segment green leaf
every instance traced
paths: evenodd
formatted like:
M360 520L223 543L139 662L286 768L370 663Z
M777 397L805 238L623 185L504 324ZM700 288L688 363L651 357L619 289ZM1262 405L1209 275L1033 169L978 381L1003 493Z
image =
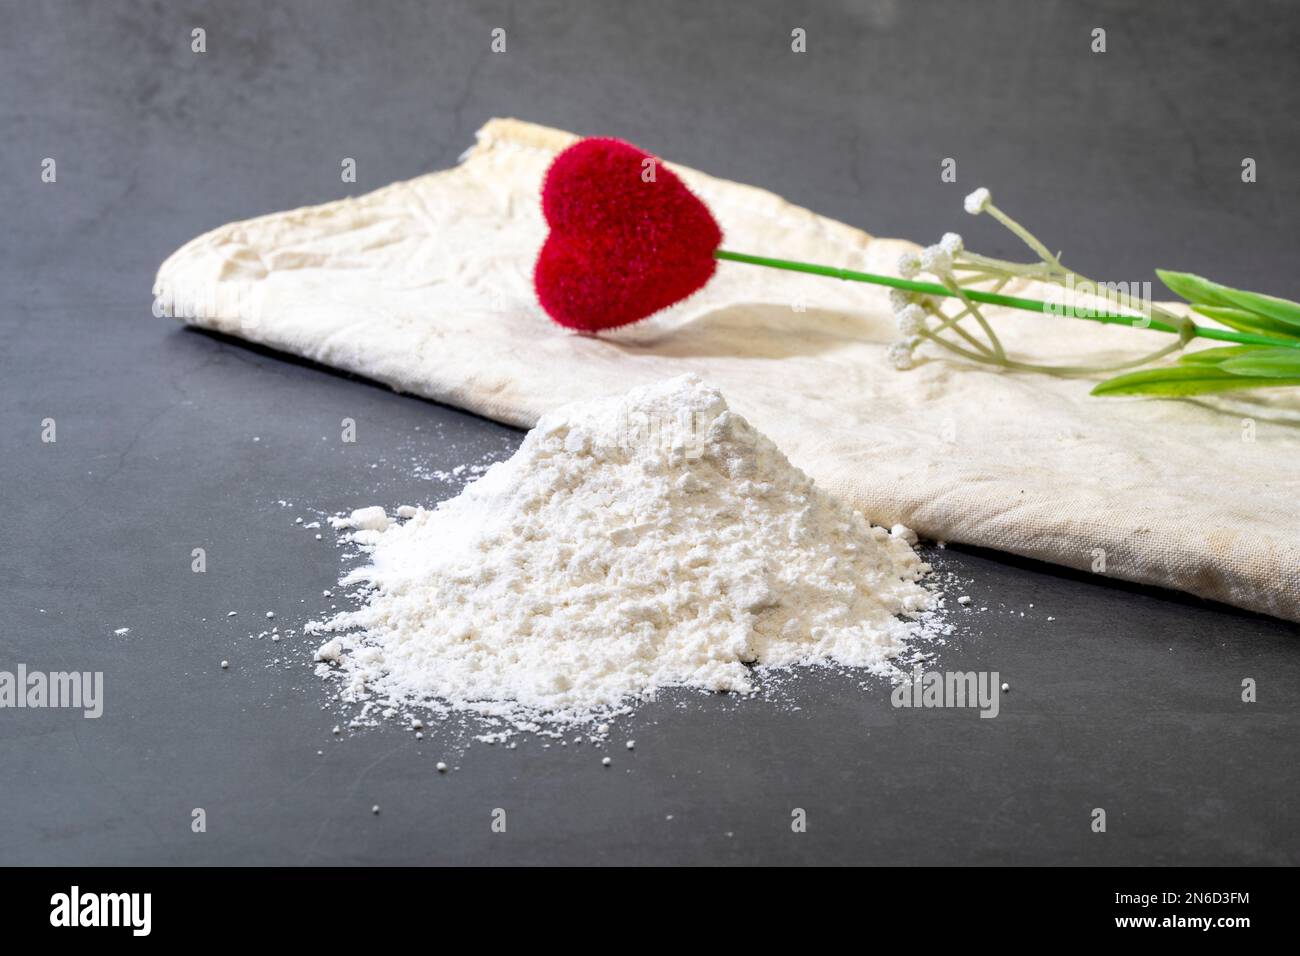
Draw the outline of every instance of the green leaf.
M1093 388L1091 394L1098 396L1143 395L1177 397L1244 389L1300 385L1300 374L1289 378L1270 378L1231 374L1214 365L1181 365L1143 370L1122 375L1102 382Z
M1169 289L1190 303L1227 307L1233 307L1234 303L1219 294L1226 288L1219 284L1193 274L1157 269L1156 274Z
M1300 348L1264 348L1234 357L1229 357L1218 366L1221 370L1235 375L1257 377L1300 377Z
M1193 305L1234 309L1278 322L1293 330L1290 334L1300 333L1300 303L1272 296L1231 288L1196 275L1157 269L1156 274L1169 289Z
M1270 350L1265 346L1240 345L1234 346L1210 348L1182 354L1179 358L1179 362L1185 365L1215 365L1225 360L1242 356L1252 352Z
M1214 306L1194 305L1193 311L1213 319L1221 324L1238 331L1279 337L1300 339L1300 328L1276 320L1265 316L1255 314L1241 309Z
M1296 332L1300 332L1300 303L1272 296L1246 291L1221 287L1220 295L1228 300L1230 305L1290 326Z

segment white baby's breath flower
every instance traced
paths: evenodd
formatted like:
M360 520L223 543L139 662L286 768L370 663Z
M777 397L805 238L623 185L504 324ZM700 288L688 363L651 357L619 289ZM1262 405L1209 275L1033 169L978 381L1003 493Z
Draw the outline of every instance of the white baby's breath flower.
M912 303L913 294L901 289L891 289L889 293L889 298L891 311L896 314L900 312Z
M936 275L944 275L952 270L952 257L948 250L940 245L932 245L924 248L920 254L920 261L922 269Z
M966 197L964 201L964 205L965 211L972 215L977 215L984 212L991 203L992 199L990 191L986 188L980 187Z
M911 279L916 277L919 273L921 269L921 263L919 257L913 252L902 253L899 259L897 268L901 277L905 279Z
M925 325L925 312L919 305L910 304L896 314L897 327L904 336L911 337L916 336Z
M955 256L964 251L964 243L962 237L958 234L951 232L945 233L940 242L940 246L948 252L951 256Z
M895 342L887 350L886 357L889 363L897 370L908 370L915 366L913 353L916 343L916 339L908 339Z

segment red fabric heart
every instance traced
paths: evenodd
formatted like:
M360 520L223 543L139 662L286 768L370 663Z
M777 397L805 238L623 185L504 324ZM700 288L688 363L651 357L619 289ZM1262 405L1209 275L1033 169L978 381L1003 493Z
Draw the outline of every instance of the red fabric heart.
M541 306L558 324L587 333L634 323L687 297L708 282L717 267L713 254L722 242L722 233L707 207L664 165L630 143L610 138L589 138L578 142L557 155L546 176L542 192L543 213L551 229L535 266L534 283ZM649 168L655 176L647 182Z

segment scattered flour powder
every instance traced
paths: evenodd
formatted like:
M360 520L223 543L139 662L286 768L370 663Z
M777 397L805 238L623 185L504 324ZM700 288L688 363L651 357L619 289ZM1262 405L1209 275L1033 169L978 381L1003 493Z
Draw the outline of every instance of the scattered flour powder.
M912 550L905 527L886 532L818 488L767 439L729 408L719 391L687 375L609 399L569 405L543 417L510 460L495 464L458 496L429 510L404 507L392 518L376 506L333 520L370 558L341 582L362 587L359 607L308 626L309 632L335 634L316 651L318 673L342 679L344 698L476 712L518 727L593 721L672 686L745 693L755 690L755 669L833 662L888 674L935 598L917 581L929 569Z

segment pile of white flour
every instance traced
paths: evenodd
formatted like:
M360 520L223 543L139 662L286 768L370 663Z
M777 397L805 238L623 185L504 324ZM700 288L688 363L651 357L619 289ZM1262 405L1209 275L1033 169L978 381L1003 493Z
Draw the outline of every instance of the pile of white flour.
M773 444L729 408L719 391L688 375L610 399L567 406L543 417L510 460L496 464L457 497L428 510L403 507L393 519L381 508L365 508L335 522L371 559L341 582L363 587L359 608L308 626L310 631L338 633L316 652L319 672L343 677L345 698L421 704L500 717L516 727L593 721L670 686L748 693L755 689L753 668L832 662L887 673L934 599L917 581L929 568L914 553L902 528L892 535L817 488Z

